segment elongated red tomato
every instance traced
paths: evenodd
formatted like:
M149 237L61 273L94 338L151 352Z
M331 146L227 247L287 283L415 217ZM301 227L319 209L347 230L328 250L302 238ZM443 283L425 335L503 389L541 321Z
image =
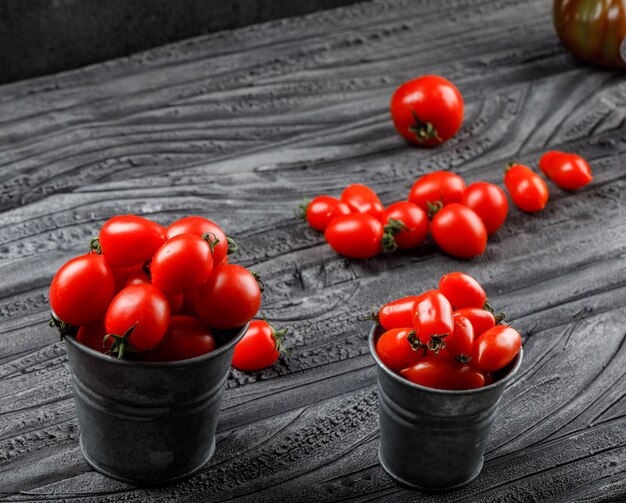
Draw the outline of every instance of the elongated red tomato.
M487 232L483 223L479 216L471 209L458 203L452 203L444 207L437 212L431 222L431 233L436 244L445 252L453 256L461 258L469 258L483 254L487 243Z
M487 296L485 291L477 280L471 276L462 272L452 272L441 277L439 284L439 290L450 302L455 309L466 307L477 307L484 308Z
M582 188L593 180L591 169L586 160L579 155L557 151L547 151L539 160L539 169L558 186L566 190L576 190Z
M413 383L436 389L453 390L473 389L485 386L485 376L479 371L467 365L463 365L456 362L435 356L425 356L412 366L402 370L401 375Z
M414 328L394 328L383 333L379 338L376 344L376 353L385 365L395 372L397 372L417 362L423 356L423 349L414 350L408 340L409 333L415 334Z
M111 347L111 340L104 341L106 332L103 320L100 320L92 325L80 327L77 333L76 338L77 341L101 353L106 353Z
M471 358L473 354L474 338L474 332L473 327L469 320L461 315L457 311L453 315L454 328L453 333L444 340L446 346L438 352L440 357L454 359L462 363L467 363Z
M374 317L385 330L389 330L394 328L413 327L413 308L415 303L421 296L408 296L403 298L392 301L383 306Z
M198 288L195 292L194 305L199 318L212 328L224 329L241 327L250 321L256 314L260 306L261 294L259 284L253 275L243 267L233 264L225 264L216 268L208 281Z
M69 261L58 270L51 283L49 293L50 305L56 317L61 320L76 327L89 325L102 319L114 295L115 281L112 270L103 256L95 254L87 254L75 258Z
M435 349L439 347L441 340L450 335L454 331L453 316L452 318L453 310L451 304L443 294L437 290L430 290L421 295L419 299L415 302L413 309L413 326L421 343Z
M454 84L442 77L433 75L426 75L407 82L398 87L392 97L390 107L392 119L397 132L410 142L422 146L433 146L444 142L453 136L461 126L463 118L463 100L461 94Z
M490 312L482 308L472 308L462 308L455 311L458 316L462 316L470 321L472 325L474 333L474 337L477 338L486 331L494 327L496 323L494 315Z
M369 214L363 213L352 213L354 214L340 216L334 219L327 228L325 232L325 238L329 244L335 251L341 255L352 258L367 258L375 256L382 251L381 244L384 232L384 226L377 218Z
M352 184L345 188L341 195L341 201L348 205L352 212L363 213L371 215L381 221L384 211L384 207L376 193L370 188L361 184Z
M249 327L241 341L235 347L232 363L232 366L243 371L251 371L260 370L270 366L278 359L282 346L282 342L287 332L287 328L277 330L265 320L255 320L251 322Z
M213 247L213 263L217 265L230 253L234 253L237 249L236 243L226 235L222 228L210 220L199 216L190 216L179 219L166 228L166 237L168 240L176 236L183 234L194 234L200 236L208 234L210 239L215 243ZM211 235L215 238L214 240Z
M474 211L480 217L484 224L488 234L493 234L503 224L506 219L508 211L508 201L506 195L502 189L496 185L486 182L476 182L469 185L464 192L460 202Z
M444 205L461 201L464 192L466 188L465 182L460 176L448 171L436 171L421 176L413 185L409 193L409 201L415 204L425 211L429 211L428 203L433 204L439 201Z
M406 227L393 236L399 249L408 249L416 247L425 241L428 235L429 227L429 220L425 211L413 203L406 201L402 201L391 204L385 211L382 222L387 225L391 220L400 221Z
M108 309L105 318L105 326L107 333L115 335L113 343L114 351L117 350L119 358L123 358L126 345L138 351L142 351L154 348L162 339L168 327L170 314L168 301L163 293L153 285L145 284L127 286L115 296Z
M123 215L111 218L101 228L98 239L101 251L110 265L114 267L126 267L144 263L151 258L154 253L165 241L165 229L156 223L142 217L134 215Z
M169 239L155 252L150 265L152 284L165 293L178 294L198 288L210 278L213 268L213 257L209 243L200 236L193 234L181 234Z
M519 164L514 164L506 169L504 180L505 185L514 204L524 211L529 213L541 211L547 204L549 197L549 193L547 185L541 177L526 166Z
M521 346L521 337L518 331L509 326L502 325L498 325L483 333L476 339L473 353L472 366L484 372L493 372L502 368L509 364L515 357L518 353Z
M183 360L207 354L215 349L215 339L211 331L206 325L196 318L191 316L171 316L168 327L164 336L155 348L139 355L142 361L162 362Z
M322 195L314 198L306 205L305 217L310 226L316 230L324 232L332 220L337 217L343 215L347 215L351 213L350 207L344 202L331 196Z

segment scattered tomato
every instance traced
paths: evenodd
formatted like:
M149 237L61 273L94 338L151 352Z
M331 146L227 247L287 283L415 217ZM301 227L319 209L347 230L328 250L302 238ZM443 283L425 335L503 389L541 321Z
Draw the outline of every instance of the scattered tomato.
M406 201L401 201L389 205L385 211L382 222L388 224L393 221L398 221L402 223L404 227L398 233L394 234L395 243L399 249L408 249L416 247L425 241L428 235L429 225L429 220L425 211L413 203Z
M341 195L341 201L345 203L353 212L368 214L373 216L378 220L382 219L384 211L384 207L376 193L370 188L361 184L352 184L345 188Z
M391 99L390 110L395 129L406 139L410 142L422 146L433 146L444 142L453 136L459 129L463 120L463 99L458 89L449 81L441 77L432 75L426 75L405 83L396 89Z
M487 243L487 232L485 226L480 218L473 210L459 203L452 203L438 210L431 222L431 233L436 244L445 252L458 258L469 258L483 254Z
M460 202L475 211L484 223L487 233L490 235L500 228L506 219L508 211L508 201L506 195L502 189L494 184L483 182L476 182L469 185L464 192Z
M322 195L313 198L304 208L304 217L312 228L320 232L324 232L332 220L341 215L347 215L351 213L350 207L344 202L331 196Z
M467 307L477 307L484 308L487 296L485 291L477 280L471 276L462 272L452 272L441 277L439 284L439 290L450 302L455 309Z
M497 325L480 335L476 340L473 354L472 365L476 368L485 372L492 372L501 369L510 363L518 353L521 346L521 336L518 331L509 326L503 325Z
M392 370L397 372L417 362L423 356L423 350L415 350L407 338L411 335L415 335L415 331L411 328L394 328L383 333L378 340L376 344L376 352L384 364Z
M512 164L505 172L504 182L512 200L520 209L526 212L537 212L543 209L547 204L549 197L549 193L547 185L541 177L526 166L519 164Z
M286 328L280 330L276 330L265 320L255 320L251 322L249 327L241 341L236 344L233 356L232 366L243 371L251 371L260 370L273 364L277 359L280 353L283 340L287 332Z
M558 186L566 190L576 190L581 188L590 183L593 179L590 166L584 158L575 154L556 151L547 151L539 160L539 169Z
M440 201L443 206L451 203L460 202L466 187L464 180L460 176L448 171L435 171L422 176L413 184L408 197L409 201L417 205L423 210L427 212L430 210L429 204L432 205Z
M325 232L325 238L330 246L339 254L345 256L352 258L367 258L372 257L381 252L382 248L381 242L384 234L384 225L375 217L366 213L352 213L354 214L340 216L334 219L327 228Z

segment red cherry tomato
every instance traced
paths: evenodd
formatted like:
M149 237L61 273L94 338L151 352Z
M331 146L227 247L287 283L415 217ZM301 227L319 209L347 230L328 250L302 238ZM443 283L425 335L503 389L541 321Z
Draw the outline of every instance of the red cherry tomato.
M123 359L123 354L127 345L138 351L142 351L154 348L162 339L168 327L170 314L168 301L162 292L152 285L145 284L127 286L113 298L105 317L105 326L107 333L117 336L113 342L114 350L118 349L118 357ZM132 333L127 334L132 327Z
M397 372L417 362L423 356L423 349L414 350L408 340L409 334L415 335L415 331L411 328L394 328L383 333L379 338L376 344L376 353L385 365L395 372Z
M224 264L215 269L209 280L196 290L194 302L196 311L199 318L212 328L224 329L241 327L250 321L256 314L260 306L261 298L261 293L258 282L252 274L242 266L231 264Z
M89 325L103 318L114 295L115 282L113 273L103 255L88 254L74 258L62 266L55 275L51 283L49 294L51 308L58 319L76 327Z
M106 332L103 320L101 320L91 325L80 327L77 333L76 338L77 341L98 352L105 353L111 348L111 339L104 340Z
M579 155L557 151L547 151L539 160L539 169L558 186L566 190L576 190L581 188L591 182L593 178L590 167L586 160Z
M408 197L409 201L415 204L425 211L429 211L428 203L433 204L440 201L444 206L451 203L460 202L466 187L464 180L460 176L448 171L436 171L422 176L413 184Z
M452 318L453 310L451 304L443 294L437 290L430 290L421 295L414 305L412 314L413 320L413 326L421 343L435 349L439 348L441 340L450 335L454 331L453 316Z
M395 328L409 327L413 325L413 308L415 303L421 296L409 296L395 300L384 305L373 317L385 330L389 330Z
M436 244L445 252L453 256L461 258L469 258L483 254L487 243L487 234L484 224L478 215L471 209L458 203L453 203L444 207L437 212L431 222L431 233Z
M494 327L496 323L494 315L490 312L482 308L462 308L457 310L456 310L454 314L461 316L469 320L472 325L474 333L474 337L477 338L486 331Z
M370 188L361 184L352 184L345 188L341 195L341 201L345 203L351 210L352 212L368 214L373 216L378 220L382 219L384 211L384 207L376 193Z
M502 368L509 364L515 357L518 353L521 346L521 337L518 331L509 326L501 325L497 325L480 335L475 342L472 362L472 366L484 372L493 372Z
M172 223L166 230L166 237L168 240L176 236L183 234L194 234L200 236L210 234L211 241L216 241L212 237L216 238L217 240L213 247L213 262L217 265L230 253L234 253L237 249L237 245L232 239L228 238L222 229L216 224L210 220L199 216L188 216L180 219Z
M154 253L165 241L164 228L148 219L133 215L124 215L111 218L101 228L98 239L100 248L108 263L114 267L126 267L144 263L151 258Z
M195 308L195 300L196 290L185 292L182 296L182 302L179 311L179 315L188 315L192 316L197 317L197 314ZM214 270L218 269L216 267Z
M483 222L488 234L492 234L505 222L508 211L508 200L503 190L496 185L485 182L476 182L467 187L460 202L476 212Z
M479 388L485 386L485 376L479 371L474 369L468 365L463 365L456 362L435 356L427 356L420 359L416 364L401 371L401 375L413 383L432 388L448 390L459 390Z
M514 164L505 172L504 182L506 187L513 202L523 211L532 213L542 210L547 204L549 197L549 193L547 185L541 177L526 166L519 164Z
M407 201L402 201L391 204L385 211L382 222L386 225L391 220L401 221L407 229L403 229L393 236L399 249L408 249L416 247L425 241L428 235L429 225L429 220L426 212L416 205Z
M210 329L195 317L189 316L171 316L169 325L163 338L154 349L139 354L139 359L143 361L162 362L183 360L207 354L215 349L215 339Z
M207 281L211 275L213 268L213 259L210 246L202 237L194 234L184 234L175 236L167 241L155 252L150 265L152 284L165 293L178 294L197 288Z
M352 258L367 258L372 257L381 252L381 243L384 233L384 226L377 218L369 214L363 213L352 213L354 214L340 216L334 219L327 228L325 232L325 238L329 244L335 251L341 255Z
M396 130L406 139L410 142L422 146L432 146L442 143L452 137L460 128L463 118L463 101L460 91L449 81L439 76L427 75L402 84L393 94L390 107L392 119Z
M453 315L454 329L452 334L444 339L445 347L439 351L439 356L445 358L454 359L462 363L467 363L471 358L473 353L474 339L474 332L473 327L469 320L456 312Z
M324 232L333 219L341 215L347 215L351 213L350 207L344 202L331 196L322 195L314 198L310 201L306 207L305 214L305 218L311 227L320 232Z
M134 269L128 276L126 282L126 286L141 284L152 284L150 278L142 266ZM163 292L167 299L170 306L170 316L179 315L183 304L183 295Z
M483 308L486 301L486 293L478 281L471 276L461 272L452 272L441 277L439 284L439 290L450 302L455 309L466 307L478 307Z
M269 323L264 320L253 320L250 325L244 336L236 346L233 355L232 366L243 371L249 371L260 370L273 364L277 359L280 353L282 341L287 332L287 328L280 330L275 330Z

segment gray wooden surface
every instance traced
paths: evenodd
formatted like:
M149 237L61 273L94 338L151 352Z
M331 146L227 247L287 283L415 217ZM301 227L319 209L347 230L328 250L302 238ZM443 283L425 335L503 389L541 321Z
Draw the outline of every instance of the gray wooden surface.
M277 502L384 501L553 502L626 500L626 324L626 168L626 80L623 74L580 66L558 44L551 25L548 0L395 0L383 0L204 37L69 73L0 87L0 501L268 501ZM47 287L55 270L73 254L79 254L107 217L130 211L165 223L186 214L202 214L219 221L241 244L240 262L261 272L268 285L262 311L277 324L291 327L285 354L274 367L258 374L231 373L221 416L216 455L201 475L171 487L148 491L106 479L89 468L79 455L77 426L64 347L47 326ZM441 273L463 269L484 283L493 301L524 334L526 364L503 398L480 477L461 491L436 496L410 492L392 483L377 462L378 428L374 373L366 342L368 323L360 319L371 305L433 287ZM334 254L319 235L291 217L300 197L324 193L337 194L349 182L365 182L378 190L385 204L405 197L413 179L433 169L452 169L470 181L501 181L503 167L511 158L533 164L548 147L570 150L586 155L594 168L594 183L577 194L565 193L550 185L551 201L542 213L530 216L513 209L504 227L491 239L485 256L463 263L438 253L431 243L413 252L352 262ZM423 73L438 73L457 83L467 102L462 132L440 149L420 150L408 146L393 131L386 107L394 87L403 81Z

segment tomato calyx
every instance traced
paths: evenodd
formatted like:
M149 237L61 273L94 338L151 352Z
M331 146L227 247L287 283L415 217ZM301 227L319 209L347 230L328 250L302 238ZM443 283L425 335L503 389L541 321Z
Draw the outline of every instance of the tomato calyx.
M306 222L307 220L306 216L308 207L312 200L306 197L304 197L302 203L298 205L297 209L295 211L296 218Z
M90 238L88 248L89 246L89 251L94 253L100 255L102 254L101 249L99 238L95 237L94 238Z
M111 347L106 354L113 355L117 354L117 359L123 359L124 353L127 346L131 347L129 339L132 333L137 326L139 322L137 322L125 332L123 336L120 336L116 334L106 334L103 339L103 347L109 339L112 339Z
M416 331L415 330L411 330L407 335L407 340L414 351L417 351L421 349L425 349L427 347L421 341L417 335Z
M439 142L443 142L433 124L429 122L425 122L420 119L414 110L412 110L412 115L415 123L408 127L410 132L414 134L417 142L422 143L432 140L438 140Z
M384 233L381 239L381 246L382 250L386 253L390 253L394 251L398 248L396 241L394 237L396 235L403 231L408 231L409 229L401 220L393 219L389 219L387 224L384 227Z
M466 364L467 364L471 361L472 357L464 354L460 354L456 356L455 355L455 360L460 363L465 365Z
M266 287L265 283L262 281L261 277L258 273L251 271L250 272L251 274L257 282L260 290L262 294L265 291Z
M446 348L445 338L450 334L431 334L427 345L426 345L428 349L432 351L438 356L440 350Z
M511 161L506 164L504 171L505 175L511 169L515 166L519 164L519 163L512 161Z
M442 201L436 201L432 203L428 201L426 202L428 211L427 212L429 219L432 220L432 219L443 207L444 206Z
M495 325L501 325L506 324L504 321L506 317L505 313L504 312L500 312L496 314L494 314Z
M368 321L373 321L377 323L379 323L379 312L381 311L374 306L372 306L372 309L370 313L364 316L363 315L363 320Z
M267 319L264 313L262 317L265 322L270 329L275 342L275 350L282 353L284 349L283 346L284 339L288 332L288 327L284 327L280 329L276 329Z
M219 243L220 241L216 234L212 232L206 232L201 236L203 240L204 240L209 244L211 253L212 255L214 252L215 245Z
M67 336L75 336L79 328L59 319L51 312L50 313L49 326L57 330L61 341Z
M238 245L235 240L228 236L226 236L226 238L228 245L227 251L226 255L231 255L238 252L239 248Z

